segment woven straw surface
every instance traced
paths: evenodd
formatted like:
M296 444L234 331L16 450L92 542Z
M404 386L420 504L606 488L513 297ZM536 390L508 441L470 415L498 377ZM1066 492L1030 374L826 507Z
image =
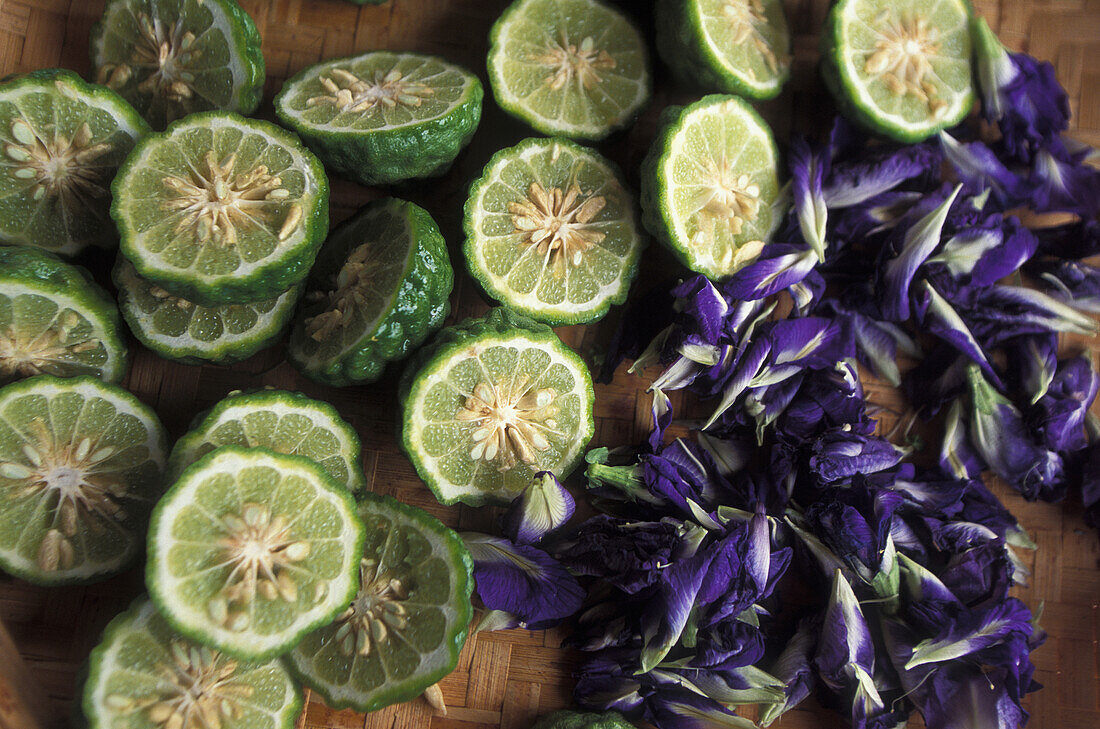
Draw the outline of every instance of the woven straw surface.
M1031 586L1017 593L1033 607L1045 602L1043 621L1051 640L1034 655L1044 689L1030 699L1036 729L1094 729L1100 726L1100 663L1097 652L1100 587L1100 543L1074 506L1029 505L1002 487L997 490L1040 546L1033 560ZM394 0L386 6L361 8L335 0L240 0L263 34L268 74L264 115L271 117L270 100L286 77L313 62L378 47L438 53L484 74L488 29L505 0ZM277 347L232 368L190 367L164 362L138 346L126 386L156 408L175 437L182 432L193 415L236 388L270 386L299 390L334 403L362 434L366 471L375 489L429 510L450 525L470 529L490 529L494 515L491 511L441 507L418 480L394 441L395 381L393 374L376 386L333 390L307 383L287 365ZM436 717L420 699L367 716L332 711L313 697L300 724L308 728L526 729L535 715L568 705L577 655L559 648L564 631L483 633L467 643L457 670L441 683L449 714ZM79 667L107 621L141 590L141 575L135 571L100 585L46 591L0 575L0 617L10 629L35 678L48 693L59 717L67 716ZM978 0L974 5L1009 45L1052 61L1072 100L1074 137L1100 147L1100 0ZM102 0L0 0L0 75L59 65L87 74L88 31L102 10ZM780 98L763 106L781 141L792 129L809 130L832 111L815 73L817 38L829 4L822 0L786 0L787 12L794 36L795 67L793 80ZM446 179L399 191L435 214L455 253L465 186L493 151L528 134L489 103L479 135ZM595 443L610 446L636 442L647 430L649 404L642 379L620 373L612 385L597 388ZM659 74L657 99L638 124L602 148L633 175L653 130L657 110L680 97ZM333 220L338 221L377 193L340 181L333 181ZM587 354L598 351L614 325L609 321L597 327L559 329L566 342ZM845 726L835 714L803 707L784 720L780 726L816 729ZM457 277L453 321L485 309L464 273ZM649 249L642 279L656 280L673 265L661 250ZM1096 357L1100 342L1067 342L1067 347L1088 347ZM878 402L889 401L892 392L870 390ZM649 6L649 0L623 0L624 7Z

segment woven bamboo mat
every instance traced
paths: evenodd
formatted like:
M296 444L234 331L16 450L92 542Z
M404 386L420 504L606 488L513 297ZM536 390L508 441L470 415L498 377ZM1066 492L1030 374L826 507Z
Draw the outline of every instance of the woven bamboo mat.
M1044 690L1030 698L1035 729L1095 729L1100 726L1100 608L1100 540L1083 524L1078 507L1028 504L1004 488L996 489L1040 546L1031 559L1031 584L1017 593L1033 608L1045 603L1044 622L1051 640L1033 655ZM484 74L488 28L507 0L396 0L382 7L358 7L335 0L240 0L263 34L268 74L264 115L271 117L270 99L287 76L319 60L377 48L415 50L442 55ZM440 506L418 480L395 442L396 380L392 373L376 386L336 390L319 387L298 376L275 347L231 368L189 367L162 361L134 344L135 356L126 386L158 411L174 437L182 433L192 416L234 389L264 385L301 391L331 401L356 427L363 438L365 469L374 489L422 507L456 528L488 530L495 517L493 511ZM565 631L483 633L467 643L456 671L441 683L449 714L437 717L419 700L368 715L332 711L312 697L300 725L313 729L526 729L536 715L569 705L576 655L559 647ZM48 694L58 718L69 715L78 670L105 623L142 590L141 574L136 571L87 588L44 590L0 575L0 617L8 626L37 683ZM1009 46L1052 61L1071 98L1075 138L1100 147L1100 0L977 0L974 4ZM102 11L103 0L0 0L0 75L60 65L87 74L87 31ZM789 88L762 109L782 141L793 130L811 129L832 106L816 77L817 36L829 4L823 0L786 0L787 13L794 38L794 73ZM447 177L429 185L405 187L396 193L424 205L437 219L454 252L460 237L459 217L466 185L494 151L529 134L488 102L481 131ZM643 379L621 374L611 385L597 387L595 444L612 446L637 442L648 431L649 401ZM684 100L658 75L657 100L634 128L602 147L633 176L664 103ZM587 356L599 351L614 322L561 329L562 338ZM332 220L339 221L377 193L334 179ZM801 707L777 726L800 729L826 729L845 726L835 714ZM486 309L465 273L457 276L453 321ZM655 246L648 250L637 292L676 264ZM1067 342L1067 347L1087 347L1100 358L1100 341ZM621 0L620 6L644 8L651 0ZM873 392L880 402L892 393Z

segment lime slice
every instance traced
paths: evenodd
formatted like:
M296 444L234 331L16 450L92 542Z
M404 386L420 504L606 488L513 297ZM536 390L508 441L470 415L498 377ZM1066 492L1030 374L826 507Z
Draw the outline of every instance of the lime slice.
M126 374L127 351L120 337L118 311L108 294L94 282L84 269L66 264L48 253L31 248L0 247L0 383L23 377L44 374L59 376L91 375L116 383Z
M43 375L8 385L0 390L0 568L37 584L49 585L91 582L121 572L140 554L148 516L163 487L162 477L166 454L166 433L153 411L123 389L86 376L63 379Z
M119 306L132 332L147 347L162 357L188 364L230 364L247 358L277 341L288 325L299 297L301 286L294 286L276 297L249 303L204 307L169 293L164 289L139 276L128 261L120 256L116 262L112 275L119 292Z
M781 0L657 0L656 13L657 48L662 58L682 80L711 90L737 94L752 99L769 99L777 95L790 73L790 36Z
M128 100L155 129L162 130L171 122L192 113L213 110L226 110L250 114L257 108L262 96L265 71L260 36L252 20L234 0L110 0L100 21L94 26L91 37L91 53L97 81L115 90Z
M407 369L400 388L404 407L402 444L419 474L442 503L480 505L487 502L508 503L529 484L537 471L552 471L563 479L577 464L593 432L593 388L589 372L580 357L562 343L549 327L500 307L480 319L470 319L442 331L433 344L421 351Z
M146 583L157 607L177 630L199 642L245 660L262 660L288 652L305 634L330 621L347 606L359 588L357 563L363 546L364 530L349 492L312 461L299 456L278 454L265 448L221 447L189 467L155 507L149 531Z
M127 159L113 185L114 200L111 211L121 233L121 249L140 275L174 295L206 307L270 299L305 278L328 228L328 183L319 161L291 134L270 123L221 112L207 112L189 116L171 125L167 131L146 136Z
M89 657L89 672L83 688L83 708L89 729L214 729L291 729L302 708L302 694L280 661L274 660L261 663L246 663L192 642L174 631L146 597L139 598L126 612L114 617Z
M686 107L669 107L662 115L659 132L643 163L641 201L645 223L650 232L665 243L689 269L715 279L727 277L757 257L772 234L776 220L773 205L778 195L777 152L770 129L748 103L734 96L711 95Z
M335 622L305 637L288 656L288 666L307 685L320 694L329 706L370 712L394 703L410 700L454 670L466 638L471 615L472 559L456 533L425 512L385 496L367 493L359 505L359 514L367 526L367 542L360 564L361 589L352 603Z
M90 246L113 247L118 237L108 215L110 180L137 140L149 132L148 126L122 98L108 89L87 84L75 74L62 70L46 70L19 76L0 85L0 242L38 247L70 257Z
M402 359L442 324L449 311L448 297L453 286L453 274L444 240L431 216L419 206L392 197L371 202L331 234L310 277L309 287L291 335L288 350L289 359L306 375L319 382L339 386L376 381L388 362Z
M377 51L354 57L327 61L308 67L287 82L275 100L276 112L283 123L296 131L330 169L365 185L387 184L407 179L437 176L445 172L476 131L481 115L483 91L479 79L466 69L429 55Z
M650 97L651 86L644 40L626 16L599 0L515 0L492 27L488 64L491 86L498 104L542 133L597 141L631 122Z
M586 323L601 319L613 304L623 303L637 271L638 259L643 245L634 204L616 167L594 151L561 139L531 139L496 153L472 188L465 209L465 255L469 270L490 295L518 312L553 325Z
M902 142L915 142L960 122L970 111L974 97L971 76L970 4L965 0L842 0L832 7L823 38L823 76L844 112L871 129Z
M362 469L360 440L352 426L342 419L333 406L298 393L279 390L262 390L249 393L232 393L213 407L176 444L169 458L168 475L172 481L187 467L211 451L222 446L264 447L276 452L303 456L318 464L334 479L352 491L365 489L365 476Z

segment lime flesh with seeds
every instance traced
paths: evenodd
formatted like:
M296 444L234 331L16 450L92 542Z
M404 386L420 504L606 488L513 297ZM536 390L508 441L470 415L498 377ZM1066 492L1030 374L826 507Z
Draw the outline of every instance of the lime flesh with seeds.
M287 354L294 365L311 379L336 387L378 380L388 362L403 359L443 322L449 311L449 296L454 280L446 245L433 218L416 204L388 197L368 204L333 232L321 250L290 338Z
M872 130L902 142L913 143L960 122L971 110L974 97L971 68L970 5L966 0L945 0L936 3L925 0L842 0L832 7L823 37L823 76L843 112Z
M306 277L328 228L328 183L319 161L291 134L270 123L223 112L197 113L174 123L164 132L148 135L128 157L113 184L114 200L111 211L121 234L121 250L139 275L178 297L203 306L253 302L278 296Z
M88 676L84 683L82 705L89 729L119 729L123 727L149 729L196 729L217 726L223 729L291 729L302 708L302 693L280 661L245 663L194 642L175 632L146 596L111 621L89 659Z
M279 454L262 447L223 446L188 467L155 507L149 528L146 584L155 603L175 629L192 639L244 660L262 660L288 652L304 635L332 620L350 601L359 588L358 563L365 532L349 491L315 463L300 456Z
M410 363L402 379L401 396L403 407L402 445L420 476L443 504L507 503L528 485L536 472L551 471L563 478L576 466L593 432L593 389L590 375L582 359L560 341L550 328L501 307L478 319L470 319L446 329Z
M367 493L359 505L359 514L367 528L367 540L360 564L362 588L350 606L331 624L305 637L287 658L291 670L333 708L352 708L361 712L371 712L391 704L412 699L455 669L471 621L472 559L456 533L425 512L385 496Z
M636 28L618 11L598 0L516 0L492 26L488 66L492 90L500 106L542 133L596 141L631 122L650 97L651 86L644 40Z
M57 378L44 374L0 388L0 569L37 584L49 585L92 582L122 572L140 553L149 514L163 490L163 471L166 458L166 434L154 412L125 390L91 377Z
M243 360L276 342L288 326L299 298L301 286L294 286L276 297L247 303L205 307L172 295L162 288L140 277L125 258L119 257L111 274L119 293L119 307L131 331L147 347L162 357L187 364L201 364L206 362L225 365Z
M471 274L491 296L520 313L553 325L588 323L602 318L612 304L623 303L636 274L639 256L644 245L633 200L618 170L598 153L561 139L530 139L496 154L473 185L465 209L465 258Z
M330 169L365 185L389 184L403 180L442 175L470 141L480 122L483 93L481 83L472 72L437 57L420 54L377 51L363 55L328 61L308 67L288 81L274 101L279 120L298 133Z
M279 390L261 390L256 392L231 394L198 419L193 428L177 442L169 458L168 475L170 480L175 480L184 469L208 453L222 446L264 447L279 453L303 456L315 462L337 481L354 492L363 490L366 480L362 469L360 440L353 427L342 418L332 405L298 393Z
M686 107L670 107L663 112L658 133L642 165L641 207L646 228L673 251L687 268L716 280L727 277L757 258L771 236L778 217L773 208L778 197L777 153L771 130L747 102L734 96L710 95Z
M126 373L127 351L121 339L118 311L107 293L95 283L84 269L67 264L48 253L32 248L0 247L0 384L18 378L42 374L64 377L89 374L111 382L119 382Z
M108 248L116 245L117 236L108 214L111 182L115 172L138 140L149 132L149 127L126 101L109 89L88 84L75 74L64 70L41 70L0 83L0 242L37 247L65 256L74 256L90 246Z
M234 0L111 0L91 34L91 53L97 82L115 90L130 102L155 129L162 130L172 121L199 111L222 110L251 114L261 101L265 73L260 36L252 20Z

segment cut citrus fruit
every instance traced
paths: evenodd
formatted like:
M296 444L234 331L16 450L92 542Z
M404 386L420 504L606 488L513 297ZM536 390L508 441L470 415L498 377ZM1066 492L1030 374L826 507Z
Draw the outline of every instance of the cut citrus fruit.
M101 640L90 655L82 703L89 729L214 729L291 729L302 709L302 693L280 661L246 663L193 642L174 631L146 596L140 598L108 624Z
M618 11L598 0L515 0L493 25L488 62L491 86L499 106L545 134L597 140L630 123L649 99L651 88L644 40L629 20Z
M57 378L44 374L0 388L0 568L32 582L47 585L89 582L119 573L140 554L150 510L163 489L163 470L166 457L166 433L153 411L128 392L91 377Z
M117 235L108 215L110 182L116 170L139 139L150 131L148 126L122 98L110 90L85 83L78 75L62 70L44 70L20 76L0 84L0 242L38 247L66 256L75 255L89 246L108 247L116 245Z
M445 330L409 364L400 386L404 407L402 444L419 474L443 504L508 503L527 486L536 472L549 470L564 478L576 465L593 432L593 389L590 375L582 359L560 341L549 327L500 307L480 319L469 319Z
M262 447L222 446L189 467L155 507L149 530L146 584L157 607L177 630L196 641L245 660L262 660L288 652L304 635L332 620L351 600L358 589L358 560L363 548L364 530L349 491L313 462L300 456L279 454Z
M319 161L291 134L270 123L223 112L205 112L174 122L165 132L150 134L137 146L120 169L113 185L114 199L111 212L121 233L121 249L140 275L174 295L203 306L250 302L274 297L306 277L328 228L328 183Z
M321 252L289 341L288 354L293 364L313 380L336 386L370 382L380 377L387 362L403 359L441 325L449 310L449 297L454 280L445 242L429 213L415 204L392 198L372 201L332 233Z
M162 357L188 364L230 364L247 358L274 343L282 335L290 321L302 287L296 285L276 297L247 303L205 307L173 295L161 287L139 276L128 261L120 256L113 269L113 278L119 292L119 307L132 332L147 347Z
M171 122L192 113L213 110L236 111L245 114L253 113L261 100L265 73L260 36L252 20L234 0L109 0L101 20L92 28L91 53L97 81L115 90L128 100L155 129L162 130Z
M663 112L659 132L643 163L641 204L647 229L667 245L688 268L716 280L727 277L757 257L772 234L777 217L772 208L779 194L776 148L770 129L748 103L734 96L710 95L686 107L670 107Z
M479 79L466 69L429 55L375 51L364 55L328 61L308 67L289 80L275 100L275 109L282 122L297 132L330 169L365 185L387 184L408 179L442 175L476 132L481 115L483 90Z
M613 304L623 303L637 271L638 260L643 244L633 200L625 188L620 172L598 153L562 139L530 139L496 153L472 187L465 209L465 257L470 272L491 296L520 313L553 325L586 323L600 319Z
M287 658L291 670L333 708L352 708L361 712L371 712L391 704L410 700L454 670L471 621L472 559L457 534L423 511L382 495L366 493L359 505L359 514L367 526L367 543L360 562L361 589L351 605L333 623L305 637Z
M832 7L823 37L823 76L844 112L872 130L903 142L915 142L960 122L970 111L974 97L971 74L970 4L965 0L842 0Z
M59 376L92 375L111 382L120 381L126 372L127 351L120 337L118 311L107 293L95 283L84 269L66 264L48 253L32 248L0 247L0 383L22 377L44 374Z
M681 79L711 90L738 94L751 99L769 99L778 94L790 71L790 38L781 0L658 0L656 8L657 48L662 58Z
M228 445L247 447L261 446L276 452L306 457L318 464L332 477L351 491L362 491L366 481L361 465L361 443L355 431L330 404L310 398L300 393L277 390L262 390L249 393L232 393L199 418L191 430L176 443L169 458L168 475L170 480L176 479L185 468L216 448Z

